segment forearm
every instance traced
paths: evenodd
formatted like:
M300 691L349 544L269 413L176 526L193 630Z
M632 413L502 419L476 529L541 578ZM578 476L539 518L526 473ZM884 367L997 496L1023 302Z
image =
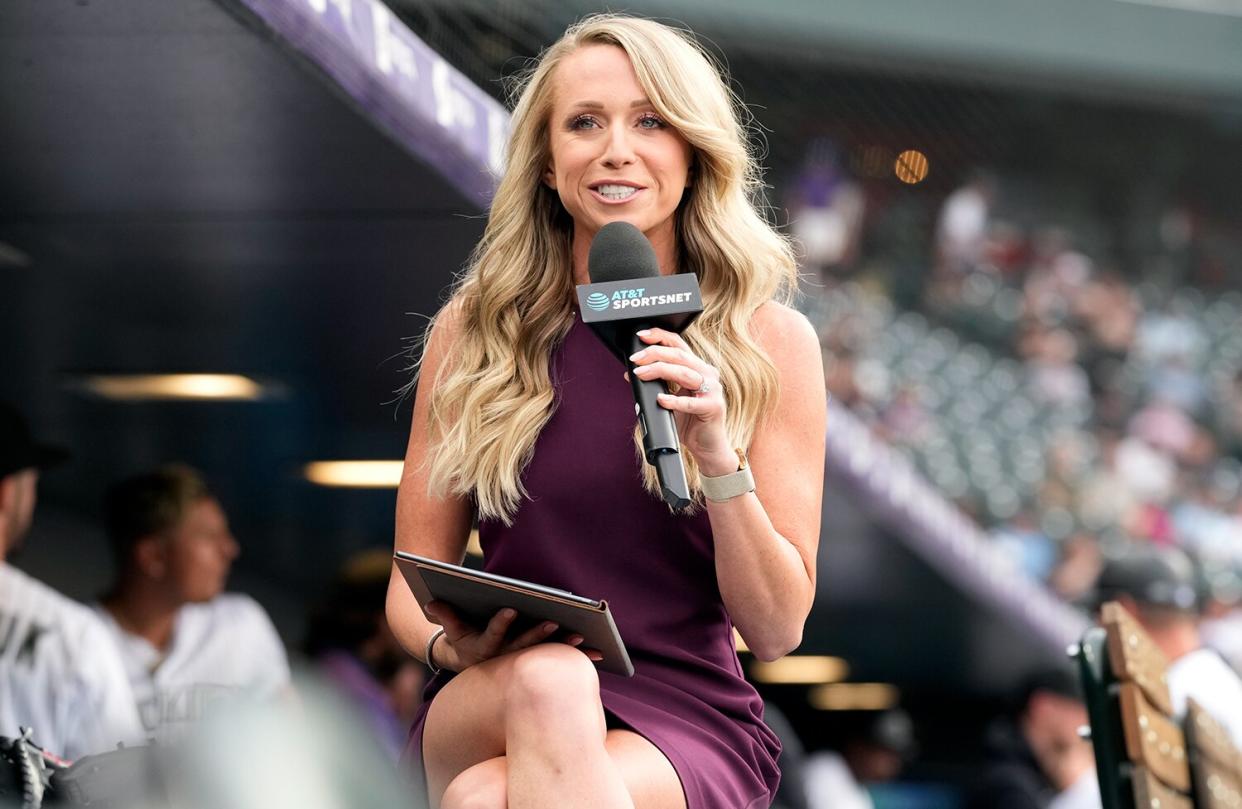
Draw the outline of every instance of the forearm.
M440 626L429 621L425 616L401 574L395 568L389 585L386 604L386 615L391 631L405 650L420 661L426 662L424 658L427 641Z
M814 598L814 576L798 547L776 530L757 495L753 491L722 502L706 501L714 535L716 575L722 598L733 622L753 653L761 659L776 659L800 645L803 628Z

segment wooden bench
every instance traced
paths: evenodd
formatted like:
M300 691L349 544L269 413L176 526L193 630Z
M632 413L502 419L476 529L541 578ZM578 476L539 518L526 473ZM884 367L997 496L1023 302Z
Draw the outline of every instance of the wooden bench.
M1118 603L1110 602L1101 609L1101 626L1090 629L1072 651L1080 670L1091 728L1103 809L1192 809L1192 783L1185 736L1174 716L1167 681L1168 661L1140 625Z
M1192 698L1188 704L1184 726L1188 747L1193 786L1194 805L1203 809L1242 809L1242 754L1236 748L1226 730Z

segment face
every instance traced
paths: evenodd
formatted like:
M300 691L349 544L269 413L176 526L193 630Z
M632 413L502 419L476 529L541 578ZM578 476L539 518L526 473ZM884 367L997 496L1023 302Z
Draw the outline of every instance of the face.
M544 176L545 183L555 190L574 223L575 239L590 239L605 224L623 220L636 226L658 247L671 245L675 235L675 213L689 183L692 151L687 141L658 115L639 82L629 58L620 47L598 44L581 47L560 62L552 78L553 104L549 125L551 159Z
M0 527L3 531L0 535L0 558L18 549L22 539L30 528L37 499L37 490L38 470L29 468L8 475L3 481L5 489L0 517L4 522Z
M184 518L173 530L165 543L167 580L181 601L192 603L205 602L217 596L223 591L231 565L239 552L238 545L230 532L225 514L214 499L205 498L196 502L188 509Z

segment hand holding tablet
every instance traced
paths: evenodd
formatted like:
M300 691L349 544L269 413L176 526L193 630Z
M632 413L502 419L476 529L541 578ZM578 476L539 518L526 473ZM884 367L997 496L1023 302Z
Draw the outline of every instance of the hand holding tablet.
M632 677L633 667L606 603L530 582L500 576L398 551L394 558L428 620L452 630L457 636L472 631L488 636L499 647L510 637L509 644L518 647L556 638L568 642L581 635L580 647L589 652L598 651L599 670ZM556 625L548 631L548 623Z

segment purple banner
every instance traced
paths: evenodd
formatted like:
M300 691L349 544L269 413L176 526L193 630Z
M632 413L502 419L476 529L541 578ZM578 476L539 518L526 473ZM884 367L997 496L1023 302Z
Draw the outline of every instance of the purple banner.
M466 78L416 36L379 0L222 0L258 18L277 38L329 77L371 119L389 132L399 143L439 171L469 199L486 208L502 168L509 125L509 111Z

